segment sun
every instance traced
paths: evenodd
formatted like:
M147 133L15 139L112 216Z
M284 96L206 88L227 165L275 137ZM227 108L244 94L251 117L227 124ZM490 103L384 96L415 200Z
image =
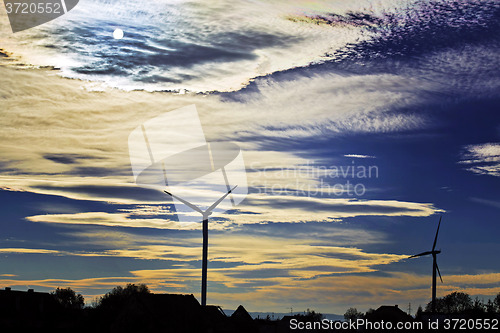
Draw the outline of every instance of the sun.
M124 34L123 30L122 30L118 28L114 30L113 35L114 39L122 39L124 35Z

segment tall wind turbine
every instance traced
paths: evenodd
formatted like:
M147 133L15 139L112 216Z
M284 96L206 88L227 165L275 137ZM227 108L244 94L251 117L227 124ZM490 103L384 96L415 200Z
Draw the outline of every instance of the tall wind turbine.
M427 251L422 253L411 256L408 258L414 258L428 255L432 255L433 259L433 265L432 288L432 312L435 312L436 302L436 270L439 275L441 282L443 283L442 277L437 264L437 254L441 253L441 251L439 250L435 250L439 231L442 215L439 220L438 226L435 237L432 249L431 251Z
M204 211L200 209L200 208L185 200L165 190L164 192L174 198L183 203L187 206L203 215L203 248L202 252L203 256L202 265L202 285L201 290L202 306L206 306L207 280L207 272L208 250L208 219L214 209L238 186L236 185L215 202L208 208Z

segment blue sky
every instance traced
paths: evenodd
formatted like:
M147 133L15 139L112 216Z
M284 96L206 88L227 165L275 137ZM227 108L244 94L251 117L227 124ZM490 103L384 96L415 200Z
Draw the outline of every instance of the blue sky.
M75 16L17 35L4 37L2 47L15 54L2 62L0 168L1 190L0 285L21 289L51 290L57 287L70 287L85 295L87 301L125 283L147 283L154 292L194 293L198 297L201 271L201 225L176 223L168 197L161 191L142 188L135 184L128 154L127 137L134 128L155 116L195 103L208 141L236 142L243 151L250 193L237 208L211 220L208 302L230 309L242 304L252 311L284 312L284 308L313 309L326 313L342 313L352 305L363 311L382 304L426 304L430 299L431 258L407 259L409 255L430 250L439 217L444 216L437 247L443 249L438 260L444 283L438 286L438 297L458 289L487 299L500 292L500 266L492 254L498 252L498 212L500 208L500 116L498 112L498 36L492 32L497 25L498 5L483 1L457 5L443 0L448 9L434 15L410 1L381 3L381 7L356 4L382 22L372 23L353 17L339 2L298 2L291 7L278 1L260 6L241 4L229 13L214 5L167 4L187 15L176 17L182 42L210 46L213 53L253 41L251 46L239 48L236 55L201 58L199 68L190 61L181 64L167 52L155 34L166 29L155 15L150 26L138 26L121 45L110 37L117 20L95 29L105 17L89 18L93 3L75 8ZM370 177L334 176L335 169L372 167L378 171ZM82 63L96 69L95 58L118 70L117 74L82 73ZM61 72L19 66L23 62L51 64L56 58ZM162 62L145 66L142 39ZM328 190L339 184L345 187L346 181L364 191L360 195ZM273 17L273 21L241 20L248 9ZM127 91L139 81L122 71L138 74L144 66L143 90ZM199 39L190 39L193 21L206 28ZM396 18L379 12L396 2ZM202 13L215 13L228 22L225 26ZM410 22L404 14L413 10L422 16ZM37 39L41 45L29 49L23 41ZM104 44L97 55L93 50L96 41ZM150 82L152 72L166 79ZM138 55L127 59L132 44ZM283 43L286 30L293 43ZM6 17L2 17L2 31L7 31ZM150 92L155 87L172 92ZM55 73L87 80L67 79ZM51 50L43 44L58 42ZM63 47L73 41L74 49Z

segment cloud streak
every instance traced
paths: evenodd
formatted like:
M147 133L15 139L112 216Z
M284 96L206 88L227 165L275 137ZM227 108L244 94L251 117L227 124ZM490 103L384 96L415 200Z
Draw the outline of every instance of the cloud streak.
M484 144L470 145L465 147L462 155L462 159L459 163L467 166L467 170L477 174L494 176L499 177L500 175L500 143L486 143Z
M343 219L364 216L401 216L426 217L443 211L428 203L419 203L390 200L373 200L339 199L290 196L250 195L238 208L223 215L222 219L215 218L211 220L211 230L226 230L249 224L285 223L336 222ZM153 206L149 210L142 205L138 212L132 209L125 213L92 212L68 214L50 214L30 216L25 219L37 223L71 224L84 225L98 225L114 227L195 230L200 228L200 223L185 223L177 222L174 213L165 214L163 210ZM133 215L137 214L141 216L146 213L150 218L139 218ZM197 213L190 213L194 219L201 219ZM158 218L159 214L163 218Z

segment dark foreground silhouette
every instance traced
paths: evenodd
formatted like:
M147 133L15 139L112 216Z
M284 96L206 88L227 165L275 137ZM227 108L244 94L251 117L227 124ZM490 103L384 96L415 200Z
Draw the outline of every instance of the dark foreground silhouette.
M241 304L231 316L227 316L219 306L202 306L193 295L169 294L155 294L150 292L146 286L129 284L125 288L117 287L99 299L93 306L84 308L84 298L70 289L57 289L51 293L36 292L31 289L27 291L0 290L0 332L120 332L221 333L335 332L342 331L383 332L390 331L419 332L460 331L478 331L499 332L498 321L500 317L500 293L493 302L485 304L473 300L465 293L453 293L438 300L437 306L441 313L424 312L420 307L415 317L408 315L397 306L382 306L375 310L371 309L365 315L351 307L345 314L345 321L329 321L320 314L310 310L306 313L287 316L277 320L265 319L253 319ZM403 329L397 329L397 323L404 323ZM357 323L356 327L348 323ZM483 328L479 329L478 322ZM489 328L485 329L487 323Z
M83 299L65 289L59 289L52 293L35 292L31 289L27 291L0 290L0 332L133 332L137 333L150 332L194 333L215 332L258 332L254 321L242 305L230 316L226 316L219 306L208 306L202 307L193 295L167 294L158 294L150 293L144 285L129 285L125 288L117 287L107 294L93 307L83 308Z

